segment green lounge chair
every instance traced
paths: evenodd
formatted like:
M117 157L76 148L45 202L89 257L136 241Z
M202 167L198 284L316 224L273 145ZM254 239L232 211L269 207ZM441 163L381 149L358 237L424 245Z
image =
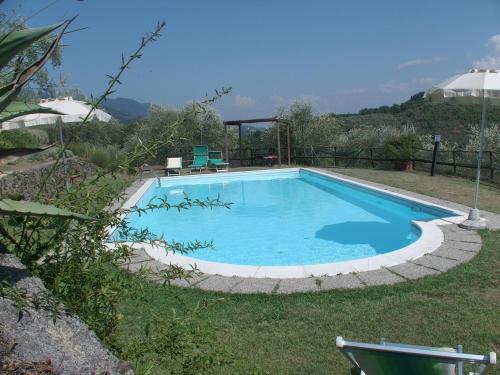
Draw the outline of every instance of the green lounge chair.
M460 345L458 350L450 348L438 348L391 343L386 343L383 338L380 344L370 344L347 341L341 337L337 337L336 346L351 362L361 375L398 375L402 374L409 375L463 375L463 363L480 364L479 369L469 375L480 375L485 374L489 366L496 364L496 355L493 351L486 355L462 354Z
M224 161L222 151L209 151L208 165L210 168L214 169L218 172L223 171L228 171L228 169L229 163L228 163Z
M201 173L201 171L207 167L208 157L208 147L205 145L198 145L193 147L193 162L188 167L190 168L190 172L197 170Z

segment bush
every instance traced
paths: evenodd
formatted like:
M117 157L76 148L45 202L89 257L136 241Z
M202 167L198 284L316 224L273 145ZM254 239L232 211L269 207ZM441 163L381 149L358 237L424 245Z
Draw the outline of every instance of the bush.
M69 145L66 147L74 153L74 154L83 158L88 158L90 152L89 147L90 145L83 143L73 143Z
M39 146L37 139L33 135L28 132L24 130L5 130L0 132L0 149L23 148L33 148Z
M221 368L233 362L233 356L217 339L217 331L210 326L203 326L197 323L194 318L208 306L198 306L193 310L189 311L185 317L178 317L174 309L172 316L165 319L161 318L145 324L145 334L138 337L132 336L128 342L119 344L120 355L133 363L137 373L158 373L167 368L170 375L183 374L210 374L219 373Z
M50 141L48 134L46 131L38 128L29 128L31 129L26 129L26 133L27 133L33 137L36 141L38 145L47 145L51 142Z
M112 164L113 160L113 155L109 152L107 148L99 147L97 147L91 152L90 157L90 161L100 167L104 169L108 169Z
M500 152L500 126L497 124L492 124L489 126L485 126L484 133L484 150L495 152ZM477 126L471 126L469 130L470 135L466 149L468 150L475 151L479 150L480 136L480 128Z
M384 146L384 150L387 156L403 162L409 161L415 158L416 154L422 147L422 142L419 136L414 132L406 132L401 134L393 136L386 141Z
M114 120L107 123L97 121L93 121L82 127L77 123L65 123L63 126L63 137L65 141L71 141L71 143L90 143L94 145L104 146L109 144L116 145L122 145L125 139L130 132L130 128ZM59 131L58 127L52 126L46 126L42 128L47 132L51 142L59 142Z
M68 149L74 154L93 163L102 168L108 170L124 159L125 150L116 145L100 146L96 146L89 143L73 143L68 146Z

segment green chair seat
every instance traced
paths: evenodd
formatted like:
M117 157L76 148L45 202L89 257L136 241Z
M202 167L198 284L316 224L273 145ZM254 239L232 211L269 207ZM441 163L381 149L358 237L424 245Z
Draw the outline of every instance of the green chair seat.
M464 363L471 363L480 364L479 371L473 374L484 374L488 366L496 363L496 354L492 352L486 355L465 354L451 348L441 348L407 345L403 344L387 343L382 340L381 344L369 344L343 340L342 336L337 338L336 346L363 375L397 375L401 374L410 375L455 375L458 367L458 374L462 374L462 367Z
M229 163L224 161L222 151L209 151L208 166L211 168L216 170L217 172L222 171L227 171L228 169Z
M193 147L193 162L187 167L189 167L191 171L197 170L201 171L207 167L208 159L208 147L205 145L198 145Z

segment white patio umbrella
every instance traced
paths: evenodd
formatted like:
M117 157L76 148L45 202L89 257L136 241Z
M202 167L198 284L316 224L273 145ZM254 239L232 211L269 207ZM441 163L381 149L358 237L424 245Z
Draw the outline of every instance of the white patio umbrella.
M60 114L50 114L46 113L34 114L30 114L18 117L2 123L2 130L8 130L43 125L57 124L59 131L61 145L64 145L62 127L62 123L77 123L82 122L87 115L92 109L91 105L85 102L75 100L71 97L65 97L54 99L44 99L40 101L39 106L52 109ZM108 122L111 120L112 116L99 109L94 109L90 115L90 119L98 119L99 121ZM66 184L67 189L69 189L69 183L67 177L67 165L64 152L62 158L64 168Z
M59 119L64 123L74 123L81 122L87 115L91 109L90 104L82 101L73 100L73 97L62 97L64 98L50 99L45 99L40 101L39 106L51 109L60 113L61 114L31 114L18 117L3 123L2 128L6 130L43 125L55 124ZM90 119L96 119L100 121L107 122L111 120L112 116L98 108L91 113Z
M461 224L462 227L470 229L477 229L486 227L486 220L480 217L479 211L477 208L482 156L484 141L484 129L486 109L487 103L494 104L500 104L500 74L498 71L489 69L473 69L468 73L454 76L447 80L433 87L426 95L431 101L443 101L452 99L466 103L478 103L482 104L482 114L480 126L480 142L477 159L476 176L476 181L472 207L469 212L468 220Z

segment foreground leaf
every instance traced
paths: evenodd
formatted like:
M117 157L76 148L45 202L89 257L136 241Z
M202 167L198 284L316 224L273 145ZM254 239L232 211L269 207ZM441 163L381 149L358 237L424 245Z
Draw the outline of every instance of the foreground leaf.
M4 122L9 121L18 117L31 114L38 114L42 113L53 114L62 114L50 108L42 107L36 104L31 104L20 102L11 102L6 108L5 110L0 113L0 122Z
M49 59L56 49L66 29L75 18L69 20L62 23L62 28L59 33L52 42L49 48L41 58L30 66L17 74L14 80L10 83L0 88L0 113L4 111L9 104L14 101L27 81L37 73ZM5 37L2 43L4 43L6 38ZM2 50L0 44L0 53Z
M11 216L15 215L32 216L43 216L63 218L67 219L90 220L92 219L90 217L51 205L42 204L37 202L16 201L9 199L2 199L0 202L0 215L6 215Z
M47 27L31 28L15 31L0 35L0 68L5 67L11 59L38 40L48 35L53 31L62 26L63 22L57 24L48 26Z

